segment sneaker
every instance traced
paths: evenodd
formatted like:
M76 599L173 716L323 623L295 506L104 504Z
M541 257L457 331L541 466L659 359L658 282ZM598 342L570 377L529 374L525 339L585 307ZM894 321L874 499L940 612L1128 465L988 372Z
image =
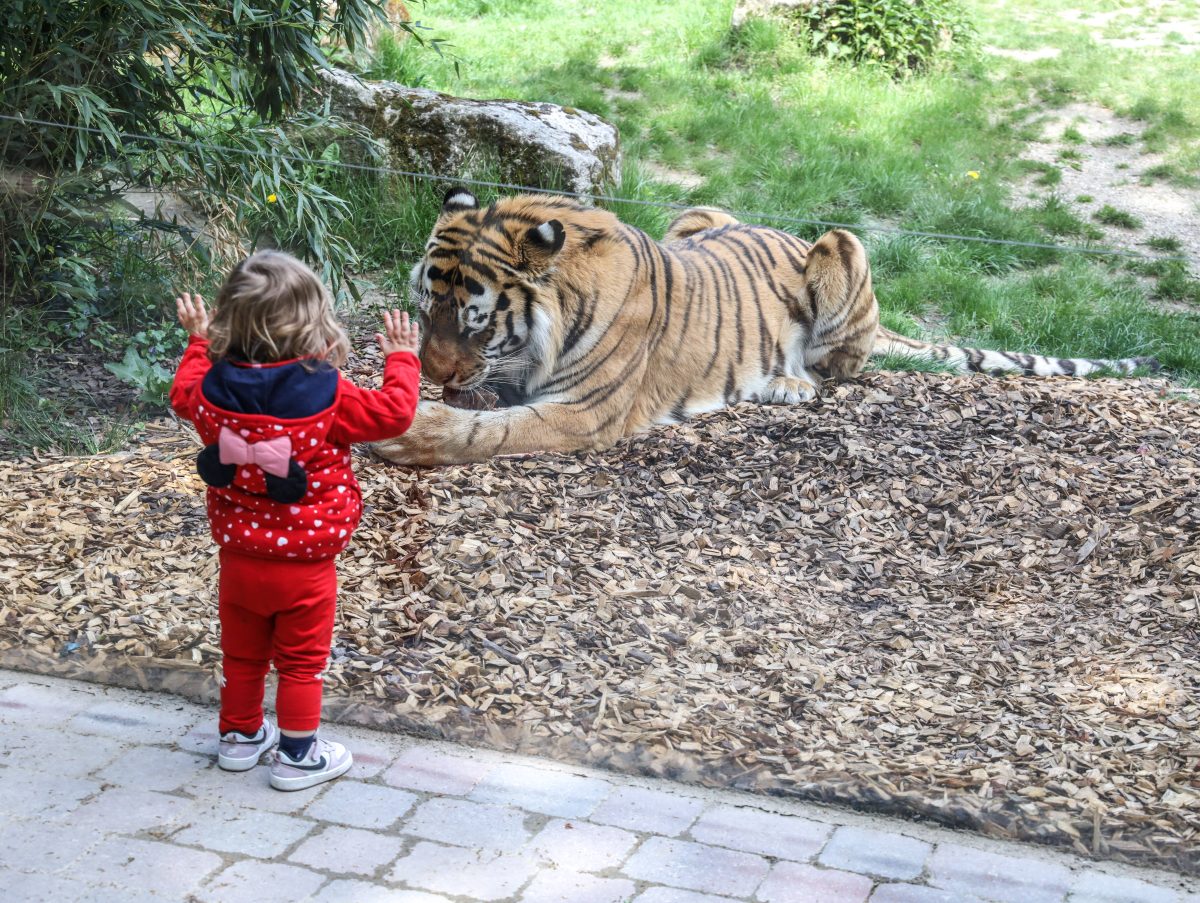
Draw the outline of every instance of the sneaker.
M276 789L287 791L301 790L336 778L345 773L353 764L352 754L344 745L316 736L305 756L299 759L293 759L282 750L278 750L270 771L270 785Z
M218 759L218 765L223 770L239 772L251 769L257 765L262 754L272 748L278 741L278 730L268 719L264 719L263 723L256 735L248 736L238 732L228 732L220 736Z

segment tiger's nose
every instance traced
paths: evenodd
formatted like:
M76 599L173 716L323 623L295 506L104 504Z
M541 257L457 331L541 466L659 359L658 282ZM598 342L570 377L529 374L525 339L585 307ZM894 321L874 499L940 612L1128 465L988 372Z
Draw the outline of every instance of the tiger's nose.
M456 376L456 368L454 364L441 355L428 353L422 357L422 367L427 378L438 384L445 384Z

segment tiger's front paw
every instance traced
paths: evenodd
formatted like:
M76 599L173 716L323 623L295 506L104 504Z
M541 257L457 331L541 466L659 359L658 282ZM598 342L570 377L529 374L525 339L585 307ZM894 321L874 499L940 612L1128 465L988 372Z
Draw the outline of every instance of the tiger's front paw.
M782 404L793 405L811 401L817 397L817 388L809 379L799 377L784 376L772 379L758 397L761 402L769 404Z
M427 465L441 462L445 447L454 434L455 410L439 402L422 400L419 405L413 423L407 431L399 436L371 443L369 447L373 454L380 458L397 463L411 465Z

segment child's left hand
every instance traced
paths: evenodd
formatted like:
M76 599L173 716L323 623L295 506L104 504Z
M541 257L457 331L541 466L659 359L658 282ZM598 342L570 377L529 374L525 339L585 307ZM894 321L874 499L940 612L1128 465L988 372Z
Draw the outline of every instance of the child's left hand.
M420 351L419 325L414 321L410 321L408 314L397 309L390 312L385 310L383 314L385 333L377 333L375 337L385 357L395 352L406 351L416 354Z
M176 299L177 315L180 323L191 335L203 339L207 339L208 316L203 299L199 294L193 296L188 293L184 293Z

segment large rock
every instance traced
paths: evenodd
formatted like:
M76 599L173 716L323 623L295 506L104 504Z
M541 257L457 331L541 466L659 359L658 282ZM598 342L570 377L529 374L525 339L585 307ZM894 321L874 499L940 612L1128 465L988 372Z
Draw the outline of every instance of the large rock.
M739 29L748 17L767 17L775 15L786 15L802 8L806 8L814 5L814 0L737 0L732 15L732 26Z
M590 113L545 103L470 100L384 81L367 81L335 68L322 75L330 94L333 113L365 126L388 147L391 165L400 169L430 173L450 179L476 174L515 184L543 188L561 188L587 194L598 193L615 181L621 168L617 128Z

